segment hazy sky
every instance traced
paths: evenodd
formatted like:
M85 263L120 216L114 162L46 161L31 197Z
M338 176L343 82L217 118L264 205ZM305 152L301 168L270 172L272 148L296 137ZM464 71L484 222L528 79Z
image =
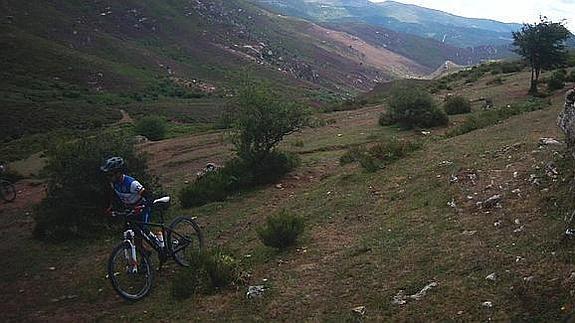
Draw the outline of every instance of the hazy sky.
M555 21L567 19L567 27L573 32L575 32L575 0L513 0L509 1L505 0L395 0L399 2L414 4L425 7L444 11L461 16L476 18L486 18L506 22L517 22L519 23L528 22L532 23L537 21L540 15L544 15ZM383 2L386 0L369 0L373 2Z

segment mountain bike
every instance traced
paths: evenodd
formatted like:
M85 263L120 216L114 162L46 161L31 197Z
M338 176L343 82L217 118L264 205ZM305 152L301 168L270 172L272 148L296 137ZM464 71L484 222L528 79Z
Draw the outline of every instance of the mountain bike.
M184 217L177 217L169 225L165 226L163 213L169 206L170 197L164 197L153 201L152 210L160 214L160 223L146 223L136 220L138 209L119 211L114 211L112 215L123 217L125 221L124 240L112 250L108 263L108 277L115 291L124 299L130 301L136 301L145 297L150 293L155 277L155 273L150 256L152 252L143 249L144 243L157 252L160 260L158 272L167 260L172 259L181 266L188 267L193 256L203 248L203 239L201 231L194 218ZM150 230L152 228L160 228L165 241L163 241ZM142 243L136 243L136 239L141 239Z

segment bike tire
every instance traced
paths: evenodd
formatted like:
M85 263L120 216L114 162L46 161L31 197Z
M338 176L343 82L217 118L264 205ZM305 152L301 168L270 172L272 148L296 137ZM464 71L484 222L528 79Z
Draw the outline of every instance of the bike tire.
M138 273L128 273L124 262L123 267L116 262L126 261L123 251L131 249L130 244L126 242L122 242L112 250L108 263L108 277L115 291L124 299L128 301L137 301L142 299L150 293L155 279L155 272L150 258L143 253L140 249L136 249L137 256L140 261L139 269ZM121 284L118 277L120 276L130 278L143 278L144 283L141 288L136 288L132 291L129 287Z
M0 195L3 200L7 202L11 202L15 200L16 196L16 191L15 187L11 182L4 180L0 180Z
M169 228L167 236L167 240L169 251L173 258L180 266L189 267L194 253L200 253L203 249L203 236L200 228L193 218L185 217L177 217L172 221L168 227ZM186 241L187 243L184 247L180 241Z

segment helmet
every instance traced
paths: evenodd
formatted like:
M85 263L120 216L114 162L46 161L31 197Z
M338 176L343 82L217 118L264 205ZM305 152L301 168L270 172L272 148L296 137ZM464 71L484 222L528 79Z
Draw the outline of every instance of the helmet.
M108 159L104 162L104 163L100 168L101 172L107 173L115 171L123 171L126 165L122 157L112 157Z

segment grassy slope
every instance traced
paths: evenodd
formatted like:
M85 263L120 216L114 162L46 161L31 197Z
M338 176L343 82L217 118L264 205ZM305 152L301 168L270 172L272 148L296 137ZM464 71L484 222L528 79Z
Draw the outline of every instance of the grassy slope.
M189 211L174 211L198 216L211 246L221 245L233 252L251 274L250 285L260 284L265 277L268 289L261 300L246 300L244 287L183 302L172 302L169 295L169 284L173 266L159 276L154 293L147 299L134 305L126 305L114 295L103 276L107 253L116 239L103 240L93 244L77 246L46 246L29 239L30 220L20 211L4 211L2 231L12 236L0 249L1 257L12 260L3 267L1 278L3 317L15 319L55 319L204 320L353 320L350 308L367 305L367 320L557 320L573 310L575 303L570 295L572 284L568 279L573 262L573 251L569 244L559 243L563 225L559 216L545 209L545 201L556 193L541 191L551 183L544 178L542 187L532 186L528 180L531 174L540 174L545 161L554 160L553 147L538 149L538 138L546 136L559 136L554 120L562 105L562 96L558 93L551 108L514 117L501 124L450 139L432 136L424 149L374 174L365 173L353 166L340 167L337 162L343 147L363 142L383 141L391 136L412 137L418 134L376 126L377 108L331 114L325 117L337 120L335 124L307 131L287 141L304 140L304 147L290 148L303 154L304 164L293 176L283 181L284 191L271 187L245 193L229 200ZM263 247L256 238L255 227L269 214L284 207L307 218L308 230L297 249L284 253L275 253ZM431 281L440 284L419 301L411 300L404 306L391 305L392 298L401 290L412 295ZM507 84L482 88L486 78L460 90L477 95L505 94L514 89ZM474 204L495 194L503 194L503 209L479 210ZM171 187L180 186L185 174L175 175ZM526 86L526 73L510 75ZM507 95L509 100L525 100L524 94ZM454 174L460 178L457 184L449 184L449 177ZM495 271L498 281L489 281L484 278ZM492 300L494 308L485 308L480 304ZM52 300L67 295L78 296L69 300ZM456 210L446 206L452 199L457 203ZM478 174L475 184L466 174ZM189 172L189 167L179 165L181 171ZM452 161L452 165L442 166L442 161ZM523 232L514 233L523 224Z

